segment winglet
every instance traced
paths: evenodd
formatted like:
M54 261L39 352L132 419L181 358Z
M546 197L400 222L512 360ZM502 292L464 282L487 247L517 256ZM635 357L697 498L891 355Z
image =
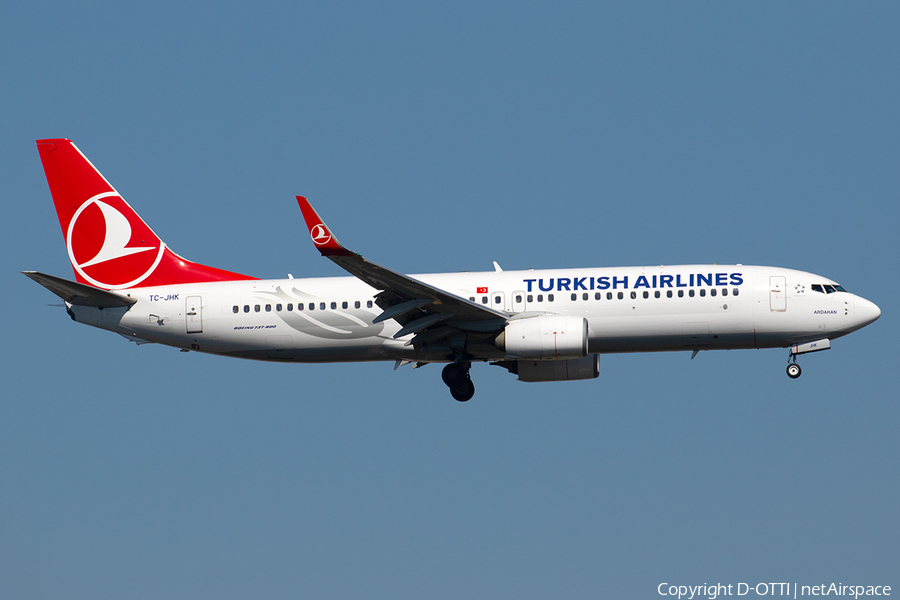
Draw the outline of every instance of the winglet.
M319 250L322 256L354 256L356 255L343 247L325 224L306 198L302 196L296 196L297 200L308 228L312 241Z

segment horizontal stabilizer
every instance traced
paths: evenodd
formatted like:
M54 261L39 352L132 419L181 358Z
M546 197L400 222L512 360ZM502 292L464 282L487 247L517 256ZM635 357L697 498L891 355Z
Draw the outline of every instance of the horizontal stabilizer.
M136 299L128 297L112 292L38 272L28 271L22 273L40 284L70 304L103 308L125 307L137 303Z

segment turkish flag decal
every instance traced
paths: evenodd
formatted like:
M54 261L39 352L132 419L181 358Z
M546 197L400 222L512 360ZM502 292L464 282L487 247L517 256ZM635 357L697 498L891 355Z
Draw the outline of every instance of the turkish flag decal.
M488 287L477 287L476 293L483 294L487 294L488 292Z

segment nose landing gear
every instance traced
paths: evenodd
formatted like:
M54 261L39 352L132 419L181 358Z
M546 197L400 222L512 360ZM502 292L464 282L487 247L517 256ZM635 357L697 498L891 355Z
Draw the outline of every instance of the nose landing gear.
M450 363L443 368L442 375L442 380L450 389L451 394L454 399L460 402L465 402L469 400L474 396L475 388L469 374L469 369L472 363Z
M826 338L815 341L796 345L791 347L788 360L787 374L790 378L795 379L801 375L801 369L797 362L797 355L826 350L831 349L831 344L829 339Z

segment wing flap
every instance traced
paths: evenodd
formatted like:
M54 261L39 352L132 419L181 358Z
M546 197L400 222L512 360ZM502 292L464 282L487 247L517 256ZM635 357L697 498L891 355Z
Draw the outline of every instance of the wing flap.
M413 299L393 305L386 309L379 315L372 320L373 324L374 324L403 315L421 306L433 303L433 299Z

